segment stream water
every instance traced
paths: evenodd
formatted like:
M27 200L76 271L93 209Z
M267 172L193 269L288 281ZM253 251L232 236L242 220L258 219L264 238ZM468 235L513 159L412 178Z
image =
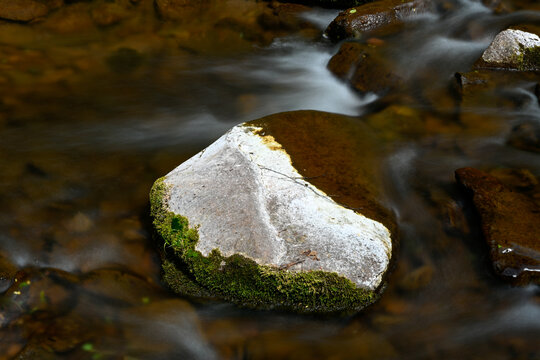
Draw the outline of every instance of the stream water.
M396 264L381 300L361 313L346 317L299 316L283 313L246 310L229 304L178 298L162 286L149 214L148 193L153 181L205 147L231 127L242 122L281 111L309 109L363 116L379 98L374 94L358 95L325 68L338 46L320 37L284 36L234 52L204 51L152 52L134 72L109 73L90 66L106 55L81 49L76 38L66 45L51 37L17 47L0 35L4 59L26 65L16 71L0 67L0 269L17 273L15 278L0 275L0 359L68 358L79 359L256 359L303 358L362 359L386 358L413 359L540 359L540 292L538 286L514 287L494 276L471 206L454 182L454 170L463 166L522 169L540 177L540 155L507 146L506 139L514 126L523 122L540 123L540 107L531 82L500 84L498 91L515 100L510 107L490 103L465 107L458 125L444 89L456 72L468 71L499 30L524 22L540 24L540 12L525 9L509 14L495 14L476 0L462 0L444 12L409 17L403 30L385 39L387 54L414 94L427 94L409 108L444 118L425 129L414 129L406 136L393 136L394 124L376 129L390 139L380 147L393 149L384 161L386 203L397 215L401 238ZM302 15L320 32L337 15L336 11L316 9ZM80 50L80 67L68 73L75 82L53 80L66 68L61 60ZM44 58L55 62L52 79L38 76L49 73ZM0 24L5 35L11 26L20 26L16 36L25 37L20 24ZM136 40L137 45L151 43L152 37ZM106 38L121 35L103 31ZM93 38L91 44L108 42Z

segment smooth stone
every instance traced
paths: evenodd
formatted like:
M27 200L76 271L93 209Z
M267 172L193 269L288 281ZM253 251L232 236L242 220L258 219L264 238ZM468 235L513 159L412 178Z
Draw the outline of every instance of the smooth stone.
M478 68L494 68L511 69L524 71L528 71L532 70L536 71L540 71L540 37L536 34L514 29L508 29L499 33L482 55L475 65Z
M518 284L539 283L540 279L540 228L540 205L534 201L534 196L529 196L504 184L496 177L486 172L472 168L462 168L455 171L457 182L470 192L476 209L480 217L483 236L490 249L490 256L495 272L502 277ZM536 178L532 183L527 181L533 185L537 183Z
M393 224L389 215L377 202L373 190L362 184L362 173L349 174L345 169L358 167L353 161L362 154L352 135L339 144L340 137L347 137L347 128L354 126L353 119L345 116L317 112L302 111L276 115L236 126L207 148L179 166L162 179L162 194L153 189L153 215L158 221L164 212L171 212L186 218L199 235L194 250L209 258L217 249L224 258L240 255L277 274L333 273L339 275L339 280L369 293L379 289L390 264L393 248L391 231ZM162 236L175 231L175 224L158 223L156 227ZM338 153L351 142L354 155ZM318 308L317 299L312 299L314 303L306 306L307 310ZM277 288L293 286L292 282L275 285ZM164 203L163 209L155 209L155 202ZM178 230L186 227L182 224L176 224ZM356 178L342 180L350 174ZM230 265L224 261L221 266L226 268ZM354 308L360 304L350 304Z

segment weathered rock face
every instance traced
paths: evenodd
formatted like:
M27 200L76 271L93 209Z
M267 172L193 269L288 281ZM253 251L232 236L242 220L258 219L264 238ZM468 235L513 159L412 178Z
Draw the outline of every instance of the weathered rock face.
M202 152L182 164L155 184L151 195L154 223L158 232L187 266L190 277L199 285L219 297L250 306L290 308L299 311L341 311L361 308L373 301L390 263L393 247L390 229L394 226L390 216L376 201L375 191L363 175L356 159L362 156L361 147L352 139L336 142L339 136L344 137L347 129L356 132L352 119L344 116L315 112L295 112L275 115L235 127Z
M429 0L384 0L366 4L341 12L332 22L325 31L326 35L333 41L337 41L348 38L358 38L364 33L377 30L384 33L392 32L394 28L398 30L402 23L402 19L407 16L413 15L433 10L433 3Z
M456 171L456 178L458 182L472 193L474 204L481 218L483 235L490 249L490 255L495 270L498 275L521 284L540 281L540 208L537 198L519 193L501 182L498 178L487 173L473 168L461 168ZM529 172L521 173L522 179L517 179L517 187L535 187L539 184Z
M540 71L540 39L537 35L519 30L509 29L503 31L496 36L491 44L484 52L476 64L476 68L493 68L512 69L524 71L532 70L536 71Z

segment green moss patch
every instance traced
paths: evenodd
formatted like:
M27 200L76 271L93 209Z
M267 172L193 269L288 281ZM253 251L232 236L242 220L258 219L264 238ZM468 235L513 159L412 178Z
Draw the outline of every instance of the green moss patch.
M519 70L525 71L530 70L536 70L536 71L540 70L540 47L536 47L526 48L522 48L521 53L518 59L518 64Z
M150 193L151 211L154 226L159 236L163 241L163 260L164 280L174 291L186 295L207 297L211 295L244 306L262 309L270 309L275 308L305 313L316 312L342 312L358 310L375 301L377 296L375 292L359 288L348 279L335 273L320 271L295 272L270 266L263 266L244 256L237 254L225 257L216 248L206 257L195 249L198 239L197 227L190 227L188 220L184 217L169 211L167 205L168 187L164 182L164 178L160 178L155 183Z

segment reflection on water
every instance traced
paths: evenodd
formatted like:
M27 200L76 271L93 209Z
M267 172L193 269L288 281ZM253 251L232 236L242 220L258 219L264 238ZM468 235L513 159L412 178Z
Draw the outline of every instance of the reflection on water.
M505 144L511 129L524 121L540 123L540 110L531 79L497 84L496 95L509 100L505 103L471 101L456 112L443 89L457 71L467 71L498 30L515 23L540 19L537 11L523 11L508 15L495 15L477 1L458 1L456 7L437 15L412 17L401 33L387 38L386 50L403 76L408 75L411 93L423 96L404 100L422 120L404 133L380 117L371 117L366 106L378 100L374 95L358 96L326 71L326 64L337 48L321 38L303 34L266 41L268 34L257 27L254 47L243 38L235 45L236 53L209 51L216 39L201 35L191 48L180 28L169 26L149 38L129 40L137 52L115 50L113 33L104 46L90 32L92 55L73 37L67 47L52 40L23 51L1 36L4 53L11 55L1 66L19 66L0 74L0 204L0 358L123 358L127 359L302 358L372 359L377 358L538 358L537 340L540 334L540 299L537 287L514 288L494 278L470 205L454 185L453 170L463 166L524 168L539 177L540 162L536 153L519 150ZM273 113L297 109L315 109L354 115L366 114L366 122L381 134L379 153L388 154L384 162L386 201L397 215L402 238L396 268L380 301L363 313L347 318L322 318L240 309L228 304L199 302L170 295L159 283L159 267L148 216L148 192L152 182L201 149L237 123ZM320 32L337 12L318 10L302 15ZM162 44L174 38L179 46L163 51L153 49L149 39ZM237 27L228 22L222 39L232 39ZM131 64L127 72L108 69L116 63ZM66 58L74 63L69 77L64 77ZM2 24L6 30L20 25ZM48 68L55 58L55 72Z

